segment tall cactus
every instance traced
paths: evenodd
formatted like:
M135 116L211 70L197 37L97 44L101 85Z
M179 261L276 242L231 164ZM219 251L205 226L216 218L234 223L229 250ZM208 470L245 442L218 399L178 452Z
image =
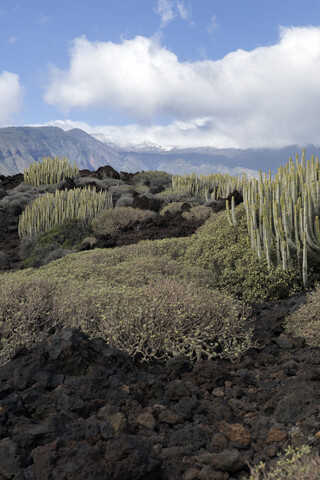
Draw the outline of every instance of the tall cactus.
M290 157L287 164L283 167L279 167L278 172L272 181L270 172L268 177L260 172L259 179L252 179L243 182L243 197L247 215L248 231L252 240L251 244L260 256L261 245L257 237L261 238L263 248L269 267L272 266L271 251L275 252L276 257L275 262L281 264L286 270L295 256L301 268L304 285L308 285L307 259L308 253L320 254L320 227L319 223L320 203L320 173L319 160L313 156L307 162L304 149L300 161L298 154L294 163ZM302 260L301 257L301 244L302 246ZM256 241L253 240L256 235Z
M65 157L66 158L54 157L55 158L47 157L43 157L43 160L40 162L33 162L24 172L24 178L25 182L33 185L38 186L44 184L54 184L59 182L67 177L72 178L78 178L80 174L77 164L71 165L69 160Z
M31 205L27 205L19 218L18 232L20 237L34 236L43 231L47 230L74 218L87 221L92 219L102 211L112 207L112 196L110 193L101 191L97 193L95 187L91 189L89 187L82 189L78 188L64 191L56 190L55 193L49 193L37 197Z

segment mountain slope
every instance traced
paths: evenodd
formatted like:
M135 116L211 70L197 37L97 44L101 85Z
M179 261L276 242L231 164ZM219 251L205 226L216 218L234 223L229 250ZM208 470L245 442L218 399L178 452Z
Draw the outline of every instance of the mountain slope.
M45 156L67 156L72 162L76 161L80 169L87 169L92 170L101 165L111 164L115 169L120 169L120 154L80 129L74 129L66 132L57 127L10 127L0 129L0 174L7 175L12 175L18 173L22 173L34 160L39 161Z
M104 165L111 165L115 170L135 173L139 171L155 170L164 171L173 174L188 174L194 172L201 174L218 173L236 175L244 171L250 176L257 176L259 168L264 172L271 170L273 174L277 172L279 165L284 165L290 156L294 158L297 153L301 154L302 148L294 145L279 149L229 149L203 148L183 149L175 148L167 150L155 145L146 144L124 147L117 146L101 134L90 135L79 128L65 131L57 127L47 126L43 127L10 127L0 129L0 174L11 175L21 172L35 160L39 162L44 156L67 156L72 162L76 161L81 169L95 170ZM306 146L306 154L308 159L313 154L320 157L320 147Z

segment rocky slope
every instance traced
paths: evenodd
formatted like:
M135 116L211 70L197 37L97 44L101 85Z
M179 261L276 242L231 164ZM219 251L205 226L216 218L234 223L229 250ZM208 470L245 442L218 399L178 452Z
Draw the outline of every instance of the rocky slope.
M294 445L308 444L318 451L320 439L320 382L319 349L306 347L303 340L286 337L282 332L282 318L305 300L303 294L277 304L260 306L253 315L255 326L254 336L263 348L250 350L241 360L233 364L226 360L199 361L192 365L185 356L173 358L165 363L133 364L130 357L111 348L101 339L89 340L84 334L68 329L55 333L30 351L22 348L9 363L0 368L0 479L48 479L187 480L206 479L225 480L249 478L248 462L256 464L263 459L271 465L277 454L289 444Z
M175 357L166 362L138 363L125 354L112 348L102 339L89 340L83 333L69 329L56 332L30 350L20 349L11 361L0 368L0 480L68 480L181 480L233 480L248 479L249 473L248 460L253 466L262 460L271 466L277 459L277 455L288 446L310 445L316 453L320 449L320 384L319 349L307 347L303 339L286 336L282 326L284 318L306 300L306 293L301 293L288 300L254 306L250 320L254 326L254 337L260 348L251 348L243 358L234 363L227 360L203 360L191 364L186 357ZM3 211L0 224L2 248L7 252L7 269L19 267L17 225L19 210ZM163 238L156 235L185 235L191 232L179 216L168 220L167 224L150 226L145 231L125 232L118 240L119 244L130 243L142 238ZM22 181L21 176L1 178L4 196ZM90 174L98 179L102 171ZM131 176L122 175L128 183Z

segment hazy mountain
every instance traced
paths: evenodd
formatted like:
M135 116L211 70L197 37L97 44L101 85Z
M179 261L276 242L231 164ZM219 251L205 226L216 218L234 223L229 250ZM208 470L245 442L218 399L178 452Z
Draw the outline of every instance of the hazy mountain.
M73 163L75 160L81 169L95 170L99 166L109 164L113 166L116 170L121 169L121 158L117 151L111 148L80 129L74 129L66 132L59 128L51 127L12 127L0 129L0 174L9 175L21 172L35 160L37 161L42 160L43 156L59 156L68 157Z
M200 174L219 173L235 175L244 171L251 176L256 176L260 167L264 173L270 169L274 175L280 165L284 165L290 156L294 158L297 153L301 154L301 147L294 145L279 149L225 149L205 148L183 149L174 148L168 149L158 145L144 144L123 148L112 143L101 134L91 135L79 129L65 131L57 127L12 127L0 129L0 174L9 175L21 172L35 160L39 162L44 156L67 156L72 162L76 161L81 169L95 170L101 165L110 165L118 171L135 172L145 170L159 170L174 174L183 174L195 172ZM307 159L313 154L320 157L320 147L307 146Z

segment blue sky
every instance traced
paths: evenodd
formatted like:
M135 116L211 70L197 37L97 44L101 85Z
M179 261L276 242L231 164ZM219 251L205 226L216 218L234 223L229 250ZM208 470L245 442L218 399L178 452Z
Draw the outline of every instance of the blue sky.
M320 144L319 114L320 100L320 3L315 0L186 0L88 0L24 1L0 0L0 126L17 125L56 125L66 129L78 126L91 133L98 133L105 138L120 144L136 144L147 142L168 146L262 147L269 146Z

